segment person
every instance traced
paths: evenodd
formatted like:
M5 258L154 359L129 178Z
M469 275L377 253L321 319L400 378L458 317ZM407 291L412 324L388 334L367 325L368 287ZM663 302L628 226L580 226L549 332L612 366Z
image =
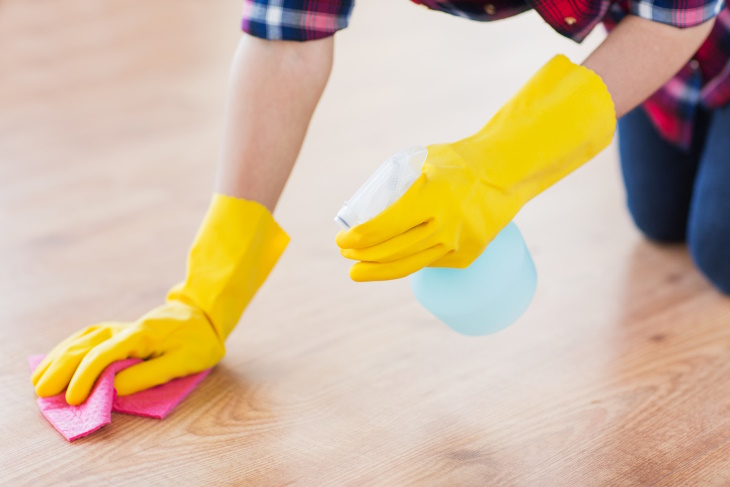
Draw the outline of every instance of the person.
M431 9L480 21L498 20L533 8L558 33L579 42L600 22L607 24L610 33L580 66L559 55L548 62L476 134L454 143L430 145L421 176L397 202L370 221L336 236L343 256L356 261L349 274L356 282L400 278L427 266L467 267L525 203L603 150L611 141L618 118L619 145L629 207L637 226L651 239L664 242L686 240L698 267L720 291L730 293L730 108L730 14L719 0L411 0ZM32 380L38 395L49 396L63 392L69 404L83 403L99 374L112 362L131 356L146 360L117 374L114 387L124 396L213 366L225 355L225 339L287 245L288 237L271 216L298 153L311 117L326 84L332 66L334 34L347 26L355 0L244 0L243 38L233 60L216 191L189 255L185 281L171 289L164 304L131 323L106 322L83 329L55 347L33 373Z

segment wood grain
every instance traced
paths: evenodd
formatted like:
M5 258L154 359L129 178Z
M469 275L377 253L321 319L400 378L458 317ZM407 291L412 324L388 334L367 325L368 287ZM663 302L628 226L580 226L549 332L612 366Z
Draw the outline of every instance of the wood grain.
M133 319L159 303L168 287L182 277L186 250L206 207L213 181L228 67L238 36L239 2L111 0L6 0L0 3L0 393L0 485L176 484L181 485L726 485L730 480L730 301L716 293L698 274L683 247L657 247L642 240L625 211L614 147L527 207L517 218L539 269L539 290L532 306L519 322L498 335L475 339L454 334L416 304L405 281L363 285L350 282L335 246L332 218L341 203L388 154L408 144L452 139L474 131L525 79L556 51L581 59L602 37L598 32L579 47L553 33L532 13L490 25L471 23L401 2L370 0L357 4L351 27L337 36L336 67L276 216L293 237L292 244L227 344L228 355L207 380L163 422L115 414L111 426L69 445L45 421L36 408L24 357L47 350L77 328L106 319Z

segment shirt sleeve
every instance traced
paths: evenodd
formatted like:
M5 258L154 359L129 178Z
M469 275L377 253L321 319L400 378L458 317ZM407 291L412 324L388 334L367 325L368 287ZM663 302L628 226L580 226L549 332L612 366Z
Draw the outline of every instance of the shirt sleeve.
M630 13L642 18L682 28L692 27L703 23L718 15L725 5L725 0L630 0Z
M309 41L331 36L338 31L347 27L355 0L244 0L243 7L242 30L250 35L269 40Z

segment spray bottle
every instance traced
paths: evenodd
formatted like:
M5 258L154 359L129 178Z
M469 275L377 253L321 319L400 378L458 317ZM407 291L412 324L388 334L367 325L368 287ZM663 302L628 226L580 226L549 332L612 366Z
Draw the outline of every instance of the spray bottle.
M510 325L520 317L530 304L536 290L536 271L533 261L517 226L511 221L495 238L478 258L466 269L427 267L411 275L410 282L415 298L430 312L454 330L462 334L476 336L494 333ZM336 223L346 230L369 220L400 198L419 176L428 153L424 146L414 146L397 153L385 161L365 183L342 207L335 218Z

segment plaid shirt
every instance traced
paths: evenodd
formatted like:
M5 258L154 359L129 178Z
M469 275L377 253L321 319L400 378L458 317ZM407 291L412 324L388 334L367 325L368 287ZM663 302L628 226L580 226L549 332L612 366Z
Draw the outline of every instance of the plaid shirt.
M603 22L609 30L628 14L679 27L692 27L717 16L713 30L690 62L642 105L663 137L681 147L688 147L691 143L695 112L701 107L710 109L730 103L730 11L724 8L724 0L410 0L430 9L477 21L494 21L533 9L557 32L577 42L581 42L599 22ZM247 33L265 39L303 41L324 38L347 26L355 0L244 0L242 29Z

